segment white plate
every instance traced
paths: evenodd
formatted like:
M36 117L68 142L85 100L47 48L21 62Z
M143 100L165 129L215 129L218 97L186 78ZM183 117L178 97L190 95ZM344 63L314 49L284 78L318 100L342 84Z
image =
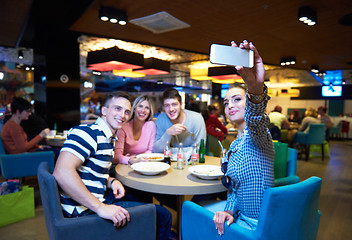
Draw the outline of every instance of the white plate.
M166 163L162 162L137 162L139 163L132 164L131 167L134 170L142 174L147 175L156 175L170 168L170 165Z
M197 166L192 166L188 168L188 171L200 178L208 180L215 179L216 179L221 176L223 176L223 174L220 166L212 165L195 165Z
M142 153L144 154L140 154L135 157L140 158L144 158L144 157L148 158L148 160L152 162L163 161L164 157L164 154L160 153Z
M61 141L66 139L66 137L61 135L51 136L50 137L49 135L45 137L46 139L53 140Z

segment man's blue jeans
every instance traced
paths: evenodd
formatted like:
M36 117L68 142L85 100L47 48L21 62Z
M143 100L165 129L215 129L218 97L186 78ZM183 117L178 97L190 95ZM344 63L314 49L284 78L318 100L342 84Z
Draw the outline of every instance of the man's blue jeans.
M160 240L167 240L169 239L172 221L172 216L171 214L166 208L159 205L155 205L156 209L157 217L157 239ZM122 201L118 199L115 199L115 197L112 191L108 191L105 197L106 201L103 203L108 204L112 204L123 207L124 208L134 207L146 204L148 203L146 203L129 201ZM87 215L94 214L94 212L90 210L86 210L80 214L78 214L76 210L71 216L72 217L78 217Z

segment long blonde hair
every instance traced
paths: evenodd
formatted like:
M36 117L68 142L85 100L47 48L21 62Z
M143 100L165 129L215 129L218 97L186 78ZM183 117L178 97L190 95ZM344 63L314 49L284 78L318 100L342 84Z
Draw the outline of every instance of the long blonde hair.
M317 111L313 108L308 108L305 112L305 116L310 116L316 118L318 117Z

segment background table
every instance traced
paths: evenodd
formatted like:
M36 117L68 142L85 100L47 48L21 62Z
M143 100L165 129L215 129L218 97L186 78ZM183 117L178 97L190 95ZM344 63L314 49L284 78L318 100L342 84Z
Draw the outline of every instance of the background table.
M150 176L143 175L133 170L130 166L122 164L118 164L115 169L116 173L116 178L126 186L139 190L155 193L176 195L177 199L177 219L179 236L181 236L181 210L185 195L193 195L217 193L222 192L227 190L222 184L219 179L213 180L204 180L195 176L188 171L189 166L186 166L185 169L181 170L174 169L176 162L172 162L171 167L166 171L158 175ZM205 156L205 165L220 165L220 159L216 157Z

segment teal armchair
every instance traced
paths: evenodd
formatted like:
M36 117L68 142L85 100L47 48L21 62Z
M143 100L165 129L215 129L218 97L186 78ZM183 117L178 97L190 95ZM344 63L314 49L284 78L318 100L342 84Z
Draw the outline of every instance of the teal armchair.
M6 154L1 138L0 139L0 159L1 171L2 175L5 179L9 179L20 178L37 175L37 171L38 167L41 162L47 162L52 172L54 168L54 152L50 151L36 152L31 153L13 154Z
M275 179L275 183L274 181L275 186L281 186L290 184L297 183L301 180L299 178L296 174L297 164L297 150L292 148L289 148L287 143L275 142L274 141L275 153L274 173Z
M313 124L313 123L309 125L309 129L308 132L297 132L294 139L294 143L300 143L304 145L305 147L306 161L309 157L310 145L314 144L318 144L321 145L322 155L322 160L324 160L324 147L323 147L325 139L325 124Z
M209 239L214 240L218 239L225 240L229 239L254 240L312 240L316 239L320 220L320 212L318 208L321 185L321 179L317 177L312 177L304 181L294 184L278 187L270 188L265 191L258 221L258 227L254 230L249 230L232 223L229 227L225 226L225 235L219 236L214 224L213 219L214 213L199 205L189 201L184 202L182 210L182 240L202 240Z

